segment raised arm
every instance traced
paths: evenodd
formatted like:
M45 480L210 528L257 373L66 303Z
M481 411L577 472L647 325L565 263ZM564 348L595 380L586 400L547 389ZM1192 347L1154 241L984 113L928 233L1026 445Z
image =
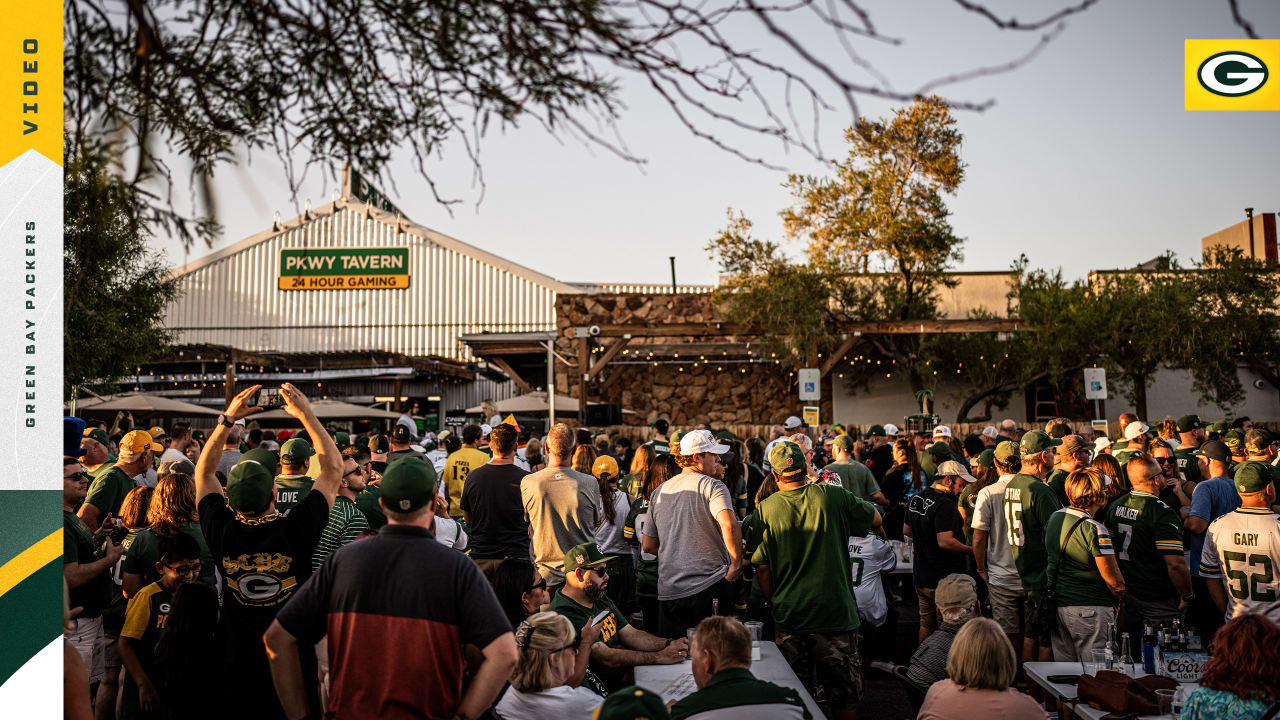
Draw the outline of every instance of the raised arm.
M320 466L320 471L311 492L321 492L331 509L341 481L343 460L333 440L314 413L306 396L290 383L283 383L280 389L285 402L283 410L299 421L315 443L316 456Z
M223 488L216 478L215 474L223 453L226 438L231 429L219 423L210 434L197 462L195 479L197 504L207 495L215 493L220 495L224 494ZM231 423L256 412L261 412L263 408L249 405L250 400L262 385L254 385L235 395L224 411L224 418Z

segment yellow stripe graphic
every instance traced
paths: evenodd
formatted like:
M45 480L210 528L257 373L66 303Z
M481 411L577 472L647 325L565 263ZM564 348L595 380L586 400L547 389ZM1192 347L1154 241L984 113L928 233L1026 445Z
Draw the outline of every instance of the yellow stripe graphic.
M0 597L4 594L63 553L63 532L60 528L34 544L0 567Z

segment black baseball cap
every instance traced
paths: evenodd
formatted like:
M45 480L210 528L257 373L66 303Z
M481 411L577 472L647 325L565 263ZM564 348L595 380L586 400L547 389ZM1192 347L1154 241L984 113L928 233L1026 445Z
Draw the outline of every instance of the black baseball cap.
M379 434L370 438L368 444L370 452L376 454L389 453L390 447L388 439L385 435Z
M1212 440L1202 444L1195 454L1214 460L1222 462L1230 461L1231 457L1231 452L1225 443L1218 440Z
M393 429L391 435L392 440L398 443L406 443L412 440L412 436L407 426L398 423Z

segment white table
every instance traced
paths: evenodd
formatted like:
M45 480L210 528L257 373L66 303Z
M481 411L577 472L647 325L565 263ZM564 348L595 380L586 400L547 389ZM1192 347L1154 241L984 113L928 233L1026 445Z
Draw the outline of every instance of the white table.
M760 640L761 659L752 662L751 671L756 678L798 691L812 717L818 720L825 717L786 661L774 642ZM687 660L681 663L668 665L645 665L635 667L635 684L653 692L661 694L670 684L683 676L691 676L692 670L691 661ZM663 697L664 702L672 698Z
M1047 677L1058 675L1081 675L1083 670L1080 662L1032 662L1023 664L1027 677L1059 699L1074 700L1077 695L1077 685L1050 682ZM1078 703L1073 706L1075 715L1092 720L1099 720L1110 712L1094 708L1085 703ZM1195 683L1185 683L1186 689L1189 692L1199 687ZM1137 677L1146 675L1139 663L1136 667ZM1144 719L1158 720L1162 717L1157 715L1139 716Z

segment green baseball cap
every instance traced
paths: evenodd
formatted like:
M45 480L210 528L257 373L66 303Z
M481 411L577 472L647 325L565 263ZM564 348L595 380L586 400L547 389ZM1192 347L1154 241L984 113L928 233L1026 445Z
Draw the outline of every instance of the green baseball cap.
M1237 427L1226 432L1223 436L1222 441L1232 450L1234 455L1238 451L1243 449L1245 437L1245 431Z
M803 451L798 444L788 441L783 441L775 444L770 451L768 459L771 468L778 476L789 477L805 473L806 469L806 463Z
M241 459L231 470L227 479L226 490L227 500L234 510L251 514L256 514L265 510L274 496L274 473L256 461Z
M411 512L422 507L431 501L436 494L436 477L432 466L419 457L412 455L405 455L388 464L383 473L380 488L380 498L388 509L399 512Z
M950 457L951 453L951 447L945 441L940 441L930 444L926 449L927 452L936 458L943 458Z
M1193 430L1207 427L1208 424L1201 421L1198 415L1194 414L1188 414L1180 417L1176 420L1176 427L1179 432L1188 432Z
M976 465L984 467L994 467L995 455L995 450L991 449L986 449L979 454L975 460Z
M847 452L852 452L854 448L854 442L851 436L845 435L837 435L832 441L832 447L840 449Z
M677 447L679 444L681 439L685 433L680 430L671 430L668 434L668 442L670 447Z
M1218 421L1209 424L1206 429L1209 439L1215 439L1219 438L1230 429L1230 425L1225 421Z
M591 567L602 564L614 559L617 556L606 556L601 553L597 544L593 542L578 545L571 548L565 553L563 567L565 574L570 573L581 567Z
M1272 483L1270 468L1263 463L1255 461L1247 461L1236 465L1233 481L1238 492L1242 494L1249 494L1263 491L1268 486Z
M669 720L670 715L661 697L657 694L634 685L621 689L609 695L594 712L593 720Z
M340 450L343 450L351 445L350 435L348 433L339 431L335 435L335 443Z
M998 444L993 453L993 459L996 461L1006 465L1010 464L1014 458L1020 457L1020 450L1018 445L1009 439Z
M1061 439L1056 439L1050 438L1048 434L1041 430L1032 430L1023 435L1021 442L1021 450L1023 455L1033 455L1042 452L1047 449L1061 445Z
M722 430L714 433L715 440L716 439L723 442L732 442L737 440L737 437L730 431L726 430Z
M261 448L255 448L244 453L241 458L241 461L254 461L267 468L273 477L278 474L278 460L276 456L272 451Z
M101 428L95 427L83 430L83 437L91 438L103 445L105 447L109 447L109 439L106 431Z
M869 437L888 437L885 428L881 425L872 425L869 429L866 434Z
M305 460L307 460L314 455L314 451L308 441L298 437L294 437L284 442L280 449L280 455L281 459L288 458L295 463L300 463Z
M206 438L206 433L202 430L193 430L192 433L192 438L203 442Z

